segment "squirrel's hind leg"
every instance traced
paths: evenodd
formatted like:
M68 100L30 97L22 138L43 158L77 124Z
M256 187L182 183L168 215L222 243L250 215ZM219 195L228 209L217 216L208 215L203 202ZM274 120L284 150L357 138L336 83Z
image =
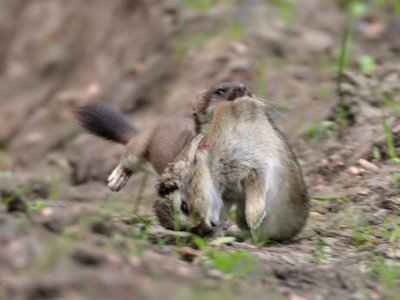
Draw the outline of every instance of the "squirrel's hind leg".
M258 230L256 229L260 226L266 215L266 204L265 200L266 196L266 184L265 180L263 176L258 176L250 175L244 180L246 200L245 205L245 217L247 224L251 231Z

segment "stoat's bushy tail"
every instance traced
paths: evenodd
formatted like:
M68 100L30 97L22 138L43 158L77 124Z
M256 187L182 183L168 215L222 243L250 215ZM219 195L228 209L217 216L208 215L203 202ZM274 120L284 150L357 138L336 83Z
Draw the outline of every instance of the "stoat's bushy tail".
M138 133L138 132L122 115L103 104L93 103L81 107L77 109L75 114L82 127L86 129L89 132L95 135L111 141L123 144L127 144L132 137Z

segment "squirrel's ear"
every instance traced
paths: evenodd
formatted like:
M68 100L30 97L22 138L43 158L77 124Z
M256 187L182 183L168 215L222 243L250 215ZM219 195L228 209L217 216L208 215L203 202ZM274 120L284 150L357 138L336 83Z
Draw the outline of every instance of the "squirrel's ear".
M171 178L171 179L164 180L159 182L156 186L156 188L160 197L163 197L169 194L178 189L178 185L177 185L176 181Z

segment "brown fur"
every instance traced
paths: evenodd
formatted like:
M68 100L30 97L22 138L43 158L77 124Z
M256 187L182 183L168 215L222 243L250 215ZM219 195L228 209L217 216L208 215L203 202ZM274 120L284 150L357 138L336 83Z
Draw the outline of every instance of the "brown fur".
M172 162L186 143L192 139L195 134L195 130L194 121L190 118L171 118L163 120L154 128L140 132L135 129L122 115L104 104L96 103L92 103L79 108L76 112L76 116L81 125L89 132L105 139L126 145L126 152L118 165L113 171L108 179L109 186L112 191L118 191L124 186L131 175L137 171L143 171L151 173L157 176Z
M108 183L111 190L118 191L122 189L133 172L140 171L148 172L158 177L168 165L173 162L178 154L185 144L192 139L195 133L193 120L188 118L171 118L161 121L155 128L139 133L131 138L126 147L126 152L118 166L113 171L108 179Z
M184 145L194 137L194 124L192 119L186 118L170 118L162 121L154 128L140 133L130 139L127 145L126 152L126 156L133 155L142 161L148 161L154 168L157 173L161 174L168 164L173 162Z
M193 105L193 114L196 126L196 131L197 133L201 132L201 125L211 120L212 110L214 106L218 103L222 101L232 101L235 99L246 96L253 96L252 92L247 88L244 84L236 82L228 82L226 83L220 83L213 86L207 90L201 92L197 95L195 103Z

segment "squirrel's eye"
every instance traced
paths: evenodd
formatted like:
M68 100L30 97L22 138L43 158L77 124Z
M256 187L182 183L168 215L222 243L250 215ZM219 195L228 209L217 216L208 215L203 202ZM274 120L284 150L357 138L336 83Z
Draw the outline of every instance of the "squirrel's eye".
M219 89L215 91L215 94L220 95L224 95L225 94L225 90L223 89Z
M182 212L186 215L190 214L189 213L187 203L184 201L182 201L180 208Z

